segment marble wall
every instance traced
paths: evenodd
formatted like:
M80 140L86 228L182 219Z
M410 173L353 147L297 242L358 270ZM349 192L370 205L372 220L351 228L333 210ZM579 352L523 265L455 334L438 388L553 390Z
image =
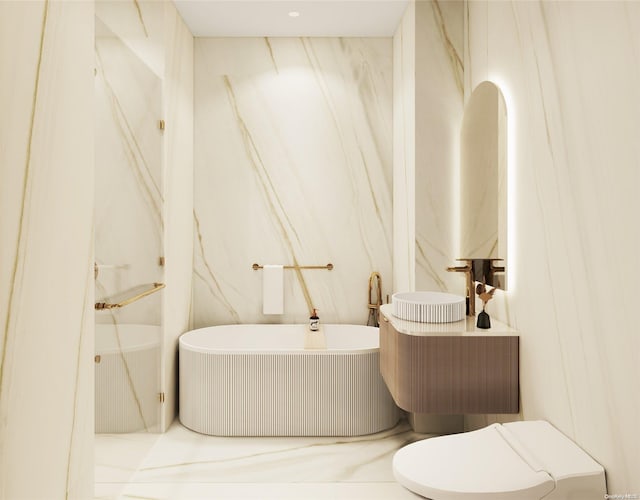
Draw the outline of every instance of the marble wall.
M640 4L631 2L495 2L475 1L466 3L465 70L465 92L466 96L484 79L498 84L505 97L508 117L509 199L508 293L500 294L488 311L521 331L521 415L527 419L546 419L578 443L606 468L609 494L640 493L640 393L637 388L640 359L640 342L633 314L640 274L635 263L640 252L640 200L636 194L640 181L638 134L640 130Z
M322 322L366 324L368 313L367 281L372 270L382 273L384 293L390 292L392 265L392 39L308 38L201 39L195 41L195 220L196 228L193 300L193 326L230 323L307 322L311 307L318 308ZM323 265L333 262L334 270L286 270L284 315L262 315L262 271L252 271L252 264Z
M457 255L458 227L458 173L460 134L463 106L463 79L462 56L463 34L463 3L458 1L444 2L420 1L409 4L394 37L394 228L394 291L415 290L434 290L464 293L464 280L446 271L447 266L453 265Z
M415 290L436 290L465 294L465 281L459 274L446 272L446 267L454 264L453 259L458 258L458 229L460 136L463 108L463 1L417 1L416 6L416 115L415 226Z
M167 3L172 8L174 3L170 0L94 0L97 17L138 59L145 62L149 69L159 77L163 77L165 70L165 27L165 18Z
M165 283L162 324L164 333L162 383L165 399L161 422L163 431L168 428L176 415L177 397L177 361L178 337L189 329L193 259L193 95L193 38L172 2L165 2L165 73L163 83L165 128L164 222Z
M416 143L416 7L415 2L410 2L393 37L393 205L393 292L415 290L415 244L416 204L415 195Z
M93 177L93 152L94 8L92 2L0 2L0 110L0 278L0 476L0 498L91 498L93 494Z

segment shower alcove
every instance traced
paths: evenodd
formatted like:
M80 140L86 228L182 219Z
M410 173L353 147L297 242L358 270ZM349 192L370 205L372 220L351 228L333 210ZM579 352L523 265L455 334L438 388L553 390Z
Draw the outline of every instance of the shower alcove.
M192 252L193 96L193 39L171 2L140 2L135 9L130 3L100 0L95 3L95 294L96 301L95 400L96 432L163 432L175 416L177 337L188 328Z

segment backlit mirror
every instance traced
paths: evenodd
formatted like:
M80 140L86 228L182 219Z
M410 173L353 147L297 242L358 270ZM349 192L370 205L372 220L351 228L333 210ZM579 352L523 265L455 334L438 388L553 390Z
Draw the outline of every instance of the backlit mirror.
M507 119L505 102L500 89L493 83L486 81L478 85L467 102L464 113L461 135L461 213L460 259L474 259L474 274L477 281L486 280L487 284L505 289L506 283L507 245ZM494 269L487 273L486 269Z

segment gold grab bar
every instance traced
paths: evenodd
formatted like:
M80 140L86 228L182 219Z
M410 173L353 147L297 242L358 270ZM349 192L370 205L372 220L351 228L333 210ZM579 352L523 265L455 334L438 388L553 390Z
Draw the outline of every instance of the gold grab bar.
M297 265L293 266L283 266L283 269L323 269L332 270L334 266L333 265L332 263L328 263L327 265L323 266L301 266ZM255 263L251 266L253 270L263 269L264 266Z
M151 288L144 291L124 300L115 303L105 302L95 302L95 309L97 310L112 309L121 308L126 306L141 299L154 293L166 286L164 283L153 283Z

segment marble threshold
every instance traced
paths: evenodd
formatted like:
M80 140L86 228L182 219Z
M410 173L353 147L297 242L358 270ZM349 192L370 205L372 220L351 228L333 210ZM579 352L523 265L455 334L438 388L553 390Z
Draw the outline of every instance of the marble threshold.
M414 432L405 420L392 429L372 435L353 437L218 437L199 434L185 428L176 420L165 434L136 433L95 435L95 499L256 499L387 499L408 500L421 498L402 487L393 477L391 462L395 451L410 443L430 436Z

